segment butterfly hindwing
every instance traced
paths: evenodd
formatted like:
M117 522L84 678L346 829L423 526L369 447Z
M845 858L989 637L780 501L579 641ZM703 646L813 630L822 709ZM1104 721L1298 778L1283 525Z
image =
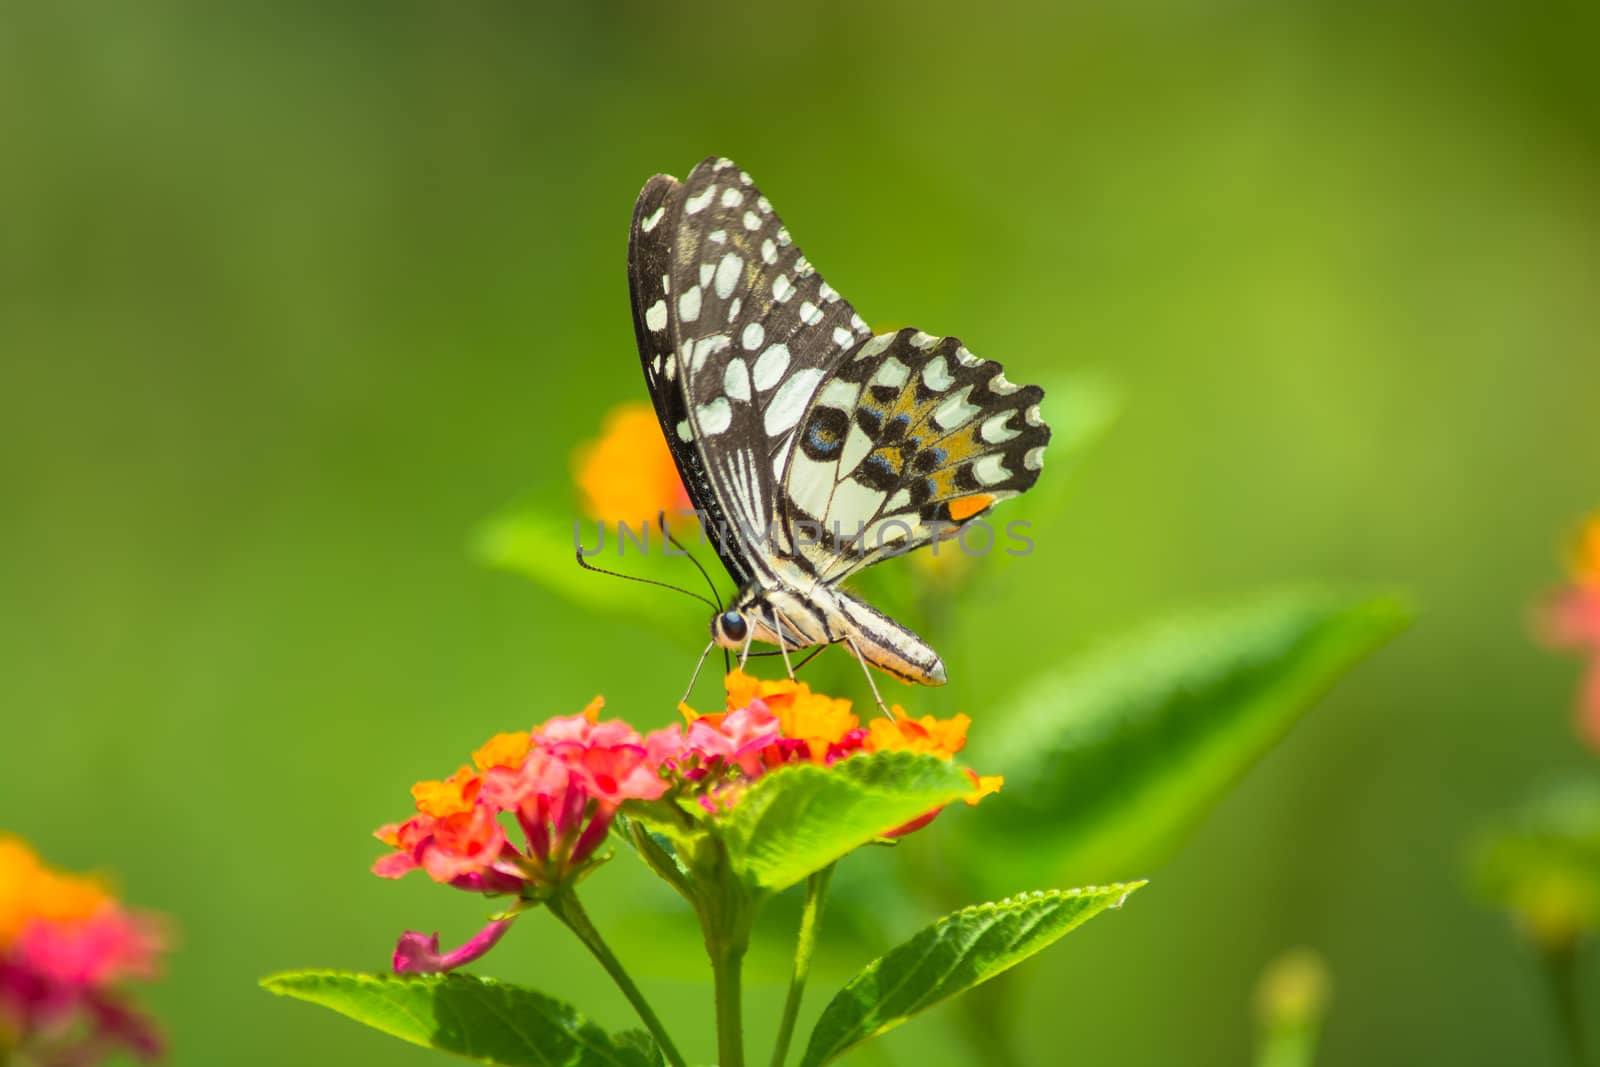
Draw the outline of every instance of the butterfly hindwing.
M811 266L766 198L747 175L728 159L710 158L698 165L683 183L662 175L648 182L636 208L630 259L636 328L658 414L685 477L696 500L719 529L724 518L741 552L719 552L735 577L742 582L765 555L775 550L766 537L775 515L774 490L797 427L823 378L872 335L855 311Z
M785 473L780 503L782 527L807 531L795 551L822 581L834 582L889 555L899 555L980 516L999 501L1024 492L1037 481L1050 431L1040 415L1041 388L1009 383L998 363L973 356L959 340L908 329L870 339L823 382L802 422Z

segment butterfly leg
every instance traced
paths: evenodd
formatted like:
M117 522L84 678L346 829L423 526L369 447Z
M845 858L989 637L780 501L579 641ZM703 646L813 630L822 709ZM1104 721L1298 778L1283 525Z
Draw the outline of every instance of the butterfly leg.
M844 639L863 670L865 676L875 700L881 712L893 721L894 717L885 703L873 677L868 663L854 637L847 634Z
M784 615L774 609L776 625L775 632L778 639L779 649L784 661L787 674L791 682L795 677L795 671L790 658L786 642L783 635L783 627L789 622Z
M684 694L679 703L686 703L709 655L717 643L713 641L706 646L698 660Z
M751 653L751 648L754 638L754 628L752 627L745 641L739 657L739 670L744 670L747 661Z

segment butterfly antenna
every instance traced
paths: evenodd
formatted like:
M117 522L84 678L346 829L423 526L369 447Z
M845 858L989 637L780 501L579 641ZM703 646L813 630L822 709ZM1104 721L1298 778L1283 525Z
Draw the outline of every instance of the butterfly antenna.
M706 582L714 600L721 601L714 581L707 570L691 552L668 531L665 521L665 511L658 513L658 526L664 539L690 560ZM715 607L720 610L721 606L719 602Z
M715 611L720 611L721 607L718 603L690 590L666 582L634 575L630 575L594 566L585 560L583 551L579 549L576 554L577 563L585 570L622 579L665 588L687 595L708 605Z

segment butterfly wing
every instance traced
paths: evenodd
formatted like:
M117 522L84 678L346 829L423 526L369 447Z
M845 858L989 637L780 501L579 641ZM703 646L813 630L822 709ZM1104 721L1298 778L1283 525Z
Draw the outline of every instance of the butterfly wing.
M1043 389L1009 383L998 363L976 357L957 340L908 329L875 337L859 348L822 385L802 422L783 482L780 525L810 534L796 539L801 564L825 582L835 582L887 556L902 554L987 513L995 503L1026 491L1037 481L1050 431L1038 412Z
M710 158L698 165L683 183L664 175L650 179L636 204L629 256L629 274L639 352L657 413L691 497L704 512L720 557L741 584L762 571L769 554L785 548L767 543L776 516L775 490L799 425L824 378L872 334L851 306L817 274L749 175L725 158Z

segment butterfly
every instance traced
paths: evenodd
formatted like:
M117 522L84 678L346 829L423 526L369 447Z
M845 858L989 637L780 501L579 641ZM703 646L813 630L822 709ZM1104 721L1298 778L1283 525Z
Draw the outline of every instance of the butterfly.
M1050 430L1040 416L1041 388L1010 383L997 363L975 357L958 339L907 329L875 335L848 301L822 279L748 174L726 158L712 157L698 164L684 181L660 174L647 181L634 206L627 269L637 344L651 399L684 484L717 555L739 588L730 606L714 615L701 666L713 648L740 649L742 665L754 640L777 646L781 653L840 643L857 659L905 682L944 685L947 672L938 654L916 634L841 587L843 581L867 566L944 537L1036 484Z

